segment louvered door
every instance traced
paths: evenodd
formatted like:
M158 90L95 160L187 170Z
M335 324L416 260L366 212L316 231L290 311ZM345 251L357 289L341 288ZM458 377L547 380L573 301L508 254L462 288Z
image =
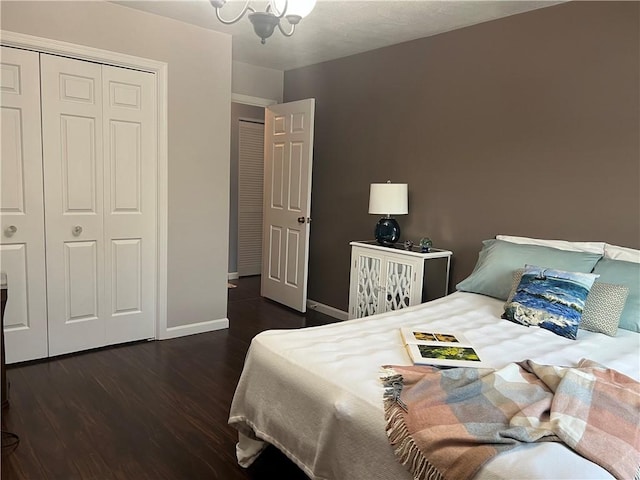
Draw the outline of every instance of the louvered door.
M257 275L261 274L262 251L263 184L264 168L264 124L240 120L239 125L239 134L238 217L238 250L237 267L239 276Z

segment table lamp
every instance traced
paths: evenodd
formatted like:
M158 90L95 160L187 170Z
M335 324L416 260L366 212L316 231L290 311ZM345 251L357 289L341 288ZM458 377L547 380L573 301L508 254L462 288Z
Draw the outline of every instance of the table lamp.
M385 215L378 222L375 228L375 237L379 244L386 246L391 246L399 240L400 236L400 228L398 222L390 215L395 215L408 214L408 184L394 184L389 181L386 183L374 183L370 185L369 214L380 214Z

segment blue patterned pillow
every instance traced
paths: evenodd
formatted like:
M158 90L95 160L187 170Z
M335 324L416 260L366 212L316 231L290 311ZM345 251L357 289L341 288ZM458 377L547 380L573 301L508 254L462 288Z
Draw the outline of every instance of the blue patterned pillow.
M527 326L534 325L551 331L561 336L575 340L587 297L592 286L598 275L586 273L568 272L561 270L549 269L530 265L526 265L520 281L513 297L510 302L505 305L505 311L502 318Z

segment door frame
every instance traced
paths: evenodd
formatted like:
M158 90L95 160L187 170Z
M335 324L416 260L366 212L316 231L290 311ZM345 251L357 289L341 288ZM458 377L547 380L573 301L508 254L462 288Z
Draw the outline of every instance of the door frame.
M233 93L232 92L231 103L235 103L263 108L263 111L267 106L278 104L278 100ZM235 246L235 252L232 252L229 247L228 262L230 262L232 253L235 253L236 259L236 272L228 271L228 280L238 279L237 264L238 238L236 238ZM240 120L256 121L264 124L264 120L252 119L246 117L242 117L237 119ZM236 226L236 231L239 223L239 215L236 210L235 220ZM234 178L230 178L230 182L239 182L239 172ZM238 128L232 121L231 125L231 129ZM230 154L229 160L230 164L232 159ZM231 216L229 220L231 230ZM236 198L236 204L238 203L238 199Z
M24 49L98 63L155 73L157 98L157 209L156 228L157 250L156 267L157 271L156 282L156 306L155 339L172 338L176 336L167 327L167 301L168 213L168 101L168 63L111 51L3 30L0 30L0 43L5 46Z
M239 186L241 178L240 171L240 155L239 155L241 143L240 134L240 122L244 122L262 125L263 137L264 139L264 133L265 121L259 119L244 117L239 117L237 124L238 136L237 134L238 146L238 173L237 177L238 189L236 197L237 207L236 223L237 231L237 239L235 247L236 249L236 269L237 277L241 278L238 266L239 261L238 260L240 248L240 191ZM262 160L263 164L263 176L264 174L264 150L263 152ZM260 219L262 225L263 214ZM264 202L264 196L263 194L262 203ZM262 257L259 263L262 264ZM260 249L260 254L262 254L262 249ZM262 238L262 229L260 235Z

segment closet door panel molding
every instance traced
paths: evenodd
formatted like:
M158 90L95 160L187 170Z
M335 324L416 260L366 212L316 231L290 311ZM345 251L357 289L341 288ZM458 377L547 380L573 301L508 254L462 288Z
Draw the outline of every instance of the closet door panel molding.
M41 78L43 129L46 231L49 347L50 355L58 355L105 345L105 286L103 206L104 190L102 87L102 67L98 64L49 55L41 55Z
M156 309L155 280L157 196L155 179L157 175L155 81L154 74L103 66L103 87L105 182L105 242L108 246L105 251L107 269L105 298L108 309L106 313L106 340L108 344L154 337Z
M0 221L1 225L0 268L7 276L8 300L4 317L6 361L10 363L46 357L48 355L45 256L40 93L39 76L39 57L38 53L3 46L0 66L1 118L1 168Z

